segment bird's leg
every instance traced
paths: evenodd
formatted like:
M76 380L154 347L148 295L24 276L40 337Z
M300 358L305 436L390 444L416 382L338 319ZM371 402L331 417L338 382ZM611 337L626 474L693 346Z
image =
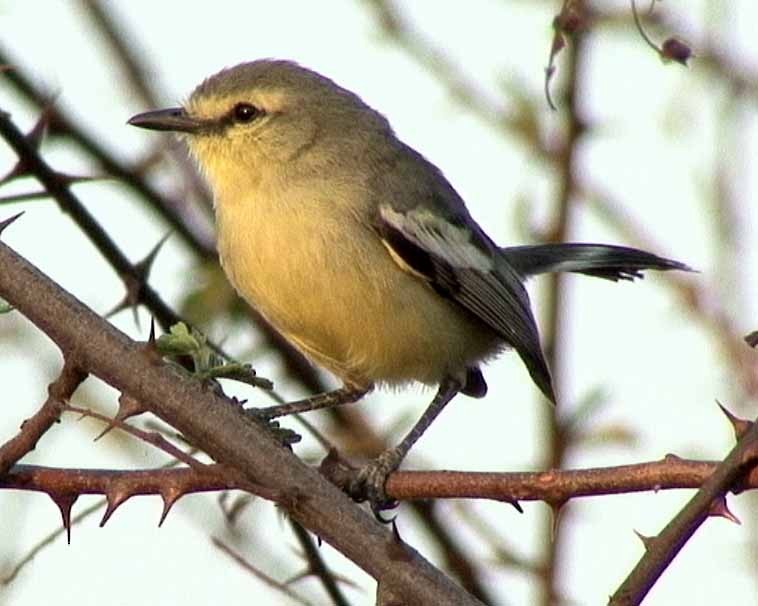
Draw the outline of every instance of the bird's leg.
M346 385L336 390L315 395L308 398L260 409L255 409L253 413L258 418L268 421L278 417L294 414L356 402L370 391L373 387L359 387L352 385Z
M390 473L397 469L410 450L444 408L460 391L463 386L459 380L447 376L442 382L434 398L418 421L399 444L393 448L388 449L359 470L357 477L350 489L350 493L359 501L369 500L375 512L394 507L396 503L388 499L384 488L387 477Z

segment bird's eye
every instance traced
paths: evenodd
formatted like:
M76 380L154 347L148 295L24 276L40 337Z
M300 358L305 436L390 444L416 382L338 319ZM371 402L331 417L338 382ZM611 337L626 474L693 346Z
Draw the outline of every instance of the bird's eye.
M233 109L233 115L236 122L241 123L247 123L251 122L260 115L261 115L262 111L249 103L237 103Z

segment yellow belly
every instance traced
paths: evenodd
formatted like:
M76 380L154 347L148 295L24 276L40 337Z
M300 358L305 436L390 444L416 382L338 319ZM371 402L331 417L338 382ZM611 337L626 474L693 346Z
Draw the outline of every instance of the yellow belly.
M495 353L502 343L488 328L453 303L441 297L420 278L400 268L370 228L354 225L351 238L345 238L344 218L321 217L314 225L306 213L289 212L279 225L253 216L249 208L219 209L219 250L223 267L236 290L300 350L346 382L358 385L377 383L400 384L413 381L436 385L446 375L461 377L466 368Z

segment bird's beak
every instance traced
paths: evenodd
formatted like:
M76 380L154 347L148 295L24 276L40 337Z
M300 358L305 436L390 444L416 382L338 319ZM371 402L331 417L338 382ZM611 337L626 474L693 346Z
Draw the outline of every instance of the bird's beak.
M184 108L179 107L150 111L138 114L129 119L127 123L131 125L152 130L181 132L190 133L195 133L203 126L203 122L188 115Z

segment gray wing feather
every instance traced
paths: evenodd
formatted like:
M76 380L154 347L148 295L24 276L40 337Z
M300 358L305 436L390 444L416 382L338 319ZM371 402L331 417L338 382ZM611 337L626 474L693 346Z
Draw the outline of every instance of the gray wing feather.
M378 230L386 245L416 274L425 278L437 292L457 303L491 328L507 343L514 347L524 362L536 384L551 401L555 401L550 374L541 349L537 326L531 311L529 299L520 275L506 263L496 259L497 250L471 219L454 223L427 207L422 206L401 212L386 204L380 207Z

